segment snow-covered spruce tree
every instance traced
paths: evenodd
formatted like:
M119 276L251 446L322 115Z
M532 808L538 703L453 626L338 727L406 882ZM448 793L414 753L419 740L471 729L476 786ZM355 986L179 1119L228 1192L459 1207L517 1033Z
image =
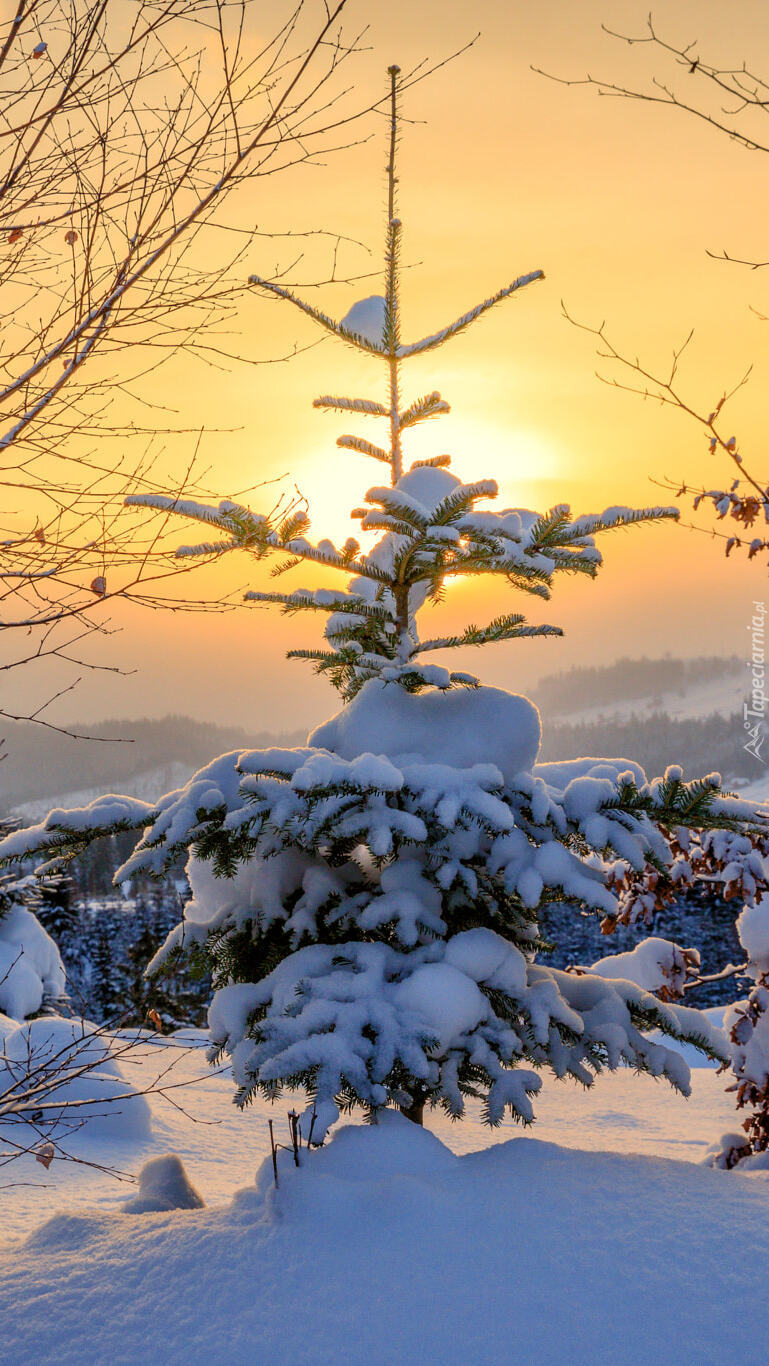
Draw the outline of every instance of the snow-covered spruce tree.
M402 230L395 203L398 69L393 67L384 295L355 305L340 324L277 285L255 278L253 284L291 303L345 344L383 366L388 383L386 399L324 396L315 405L379 421L389 434L382 444L351 434L337 444L377 460L388 474L353 515L378 538L368 552L353 538L341 546L309 540L307 516L295 512L279 524L231 501L214 508L162 496L141 500L209 525L224 536L180 549L179 554L215 558L235 550L280 555L279 574L306 562L333 570L340 587L248 594L253 601L326 614L325 648L292 650L327 676L343 696L343 708L310 736L306 748L225 754L155 805L110 796L76 812L53 811L41 826L3 841L0 857L11 861L36 849L56 863L104 833L143 828L139 842L117 877L164 869L186 847L192 898L149 971L181 952L210 965L215 991L209 1015L214 1054L230 1054L241 1104L259 1092L274 1099L284 1087L304 1087L309 1101L305 1128L318 1141L341 1109L358 1104L371 1114L390 1104L420 1122L427 1103L460 1117L467 1097L481 1097L487 1122L496 1125L507 1111L529 1123L542 1069L589 1084L595 1072L625 1063L688 1089L688 1070L680 1054L649 1036L657 1030L719 1056L722 1038L698 1012L664 1002L631 981L565 973L540 962L539 911L553 902L615 921L647 870L663 876L688 833L719 828L752 836L764 828L753 807L721 792L717 776L685 784L678 769L652 782L628 761L594 760L537 765L541 721L531 702L429 661L434 652L561 632L512 612L449 637L422 638L420 613L455 577L489 575L518 592L546 601L557 573L596 574L602 561L594 537L607 530L678 515L670 508L622 509L575 518L563 504L545 513L483 507L498 491L491 479L464 483L448 471L449 457L404 464L404 439L413 426L449 411L440 393L402 399L403 368L412 357L437 349L498 303L543 277L541 270L522 276L447 326L415 344L401 341L398 268Z

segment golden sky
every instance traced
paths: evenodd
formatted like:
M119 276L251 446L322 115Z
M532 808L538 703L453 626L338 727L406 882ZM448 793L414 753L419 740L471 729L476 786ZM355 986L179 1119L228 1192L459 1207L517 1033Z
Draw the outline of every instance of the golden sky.
M370 28L353 72L360 89L373 93L384 84L387 63L441 58L482 30L475 47L408 95L399 162L404 243L403 334L406 341L432 331L522 272L542 267L547 279L502 304L462 337L407 367L406 384L412 396L438 388L453 412L412 436L409 454L452 452L454 472L464 478L496 477L502 506L571 504L575 513L671 500L650 481L667 476L720 487L731 477L691 420L598 383L593 340L563 320L561 299L575 318L606 327L619 346L662 368L692 327L696 331L681 372L682 388L706 412L753 362L754 378L732 405L734 431L760 477L767 387L766 326L750 308L769 311L766 276L707 258L706 248L762 259L768 256L769 160L668 109L597 97L593 89L556 85L531 71L532 64L565 76L598 75L648 84L650 53L609 40L600 24L641 33L649 3L543 0L537 5L499 0L351 0L348 25ZM476 585L454 589L441 618L480 620L507 609L565 626L566 639L490 646L455 662L513 690L559 669L632 655L743 653L752 602L766 593L766 566L732 557L707 536L664 525L605 535L601 543L606 563L598 581L563 581L547 605ZM196 362L175 364L163 374L163 393L190 426L238 428L204 438L208 482L222 495L288 473L309 500L316 535L344 536L354 529L346 515L382 470L333 444L349 424L310 406L319 392L383 396L381 367L330 339L286 364L207 371ZM234 613L192 616L126 611L108 649L116 662L139 670L129 678L85 677L70 712L84 718L184 712L265 729L296 729L336 710L336 695L304 665L282 658L289 645L316 642L319 618L290 619L246 607ZM384 124L377 122L370 141L263 183L252 209L265 230L328 228L366 243L342 252L343 272L378 270L383 234ZM769 17L764 3L667 0L655 17L673 41L701 38L702 53L727 66L769 51ZM252 295L241 309L237 346L265 359L317 339L312 324L290 308ZM309 296L339 318L357 297L381 291L377 280L320 287ZM268 275L295 254L292 246L265 238L247 268ZM292 278L317 278L329 268L326 245L318 243ZM232 557L231 582L264 587L268 571ZM309 577L301 568L284 584L298 588ZM269 501L256 490L253 507Z

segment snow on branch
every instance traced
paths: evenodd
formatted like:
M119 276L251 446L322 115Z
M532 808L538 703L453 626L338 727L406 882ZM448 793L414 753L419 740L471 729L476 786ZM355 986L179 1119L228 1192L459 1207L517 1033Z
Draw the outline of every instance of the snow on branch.
M141 828L154 818L157 809L140 799L110 795L96 799L86 807L67 810L54 808L41 823L13 831L0 840L0 866L27 861L33 856L43 854L50 858L70 858L81 852L92 840L106 834Z
M529 625L521 614L507 614L496 618L486 626L480 628L470 624L462 633L453 636L422 641L415 647L414 654L435 650L499 642L517 638L547 636L563 636L562 628L546 625Z
M435 391L411 403L407 409L400 414L399 421L399 429L405 429L426 420L450 412L450 405L440 395L437 391Z
M341 411L352 412L375 416L389 417L389 410L382 404L373 400L359 399L351 399L344 397L335 397L327 395L316 398L313 402L313 407L320 408L328 408Z
M573 520L563 532L563 540L567 543L573 540L594 535L601 531L633 525L638 523L665 520L678 520L680 516L680 509L668 506L658 506L641 509L631 509L623 507L615 507L607 509L602 513L582 516Z
M387 351L383 343L372 338L361 332L335 321L329 316L305 301L288 289L257 275L250 275L248 283L273 294L280 298L289 302L302 311L326 331L357 348L368 353L386 355Z
M390 465L390 454L382 448L354 435L343 435L338 437L336 443L339 447L353 450Z

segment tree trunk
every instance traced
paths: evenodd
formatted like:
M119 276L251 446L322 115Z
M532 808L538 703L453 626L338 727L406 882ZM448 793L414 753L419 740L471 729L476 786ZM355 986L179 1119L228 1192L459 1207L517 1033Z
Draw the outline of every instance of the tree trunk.
M423 1121L425 1102L425 1096L423 1092L419 1091L415 1091L411 1105L407 1107L403 1105L399 1107L401 1112L406 1118L423 1127Z

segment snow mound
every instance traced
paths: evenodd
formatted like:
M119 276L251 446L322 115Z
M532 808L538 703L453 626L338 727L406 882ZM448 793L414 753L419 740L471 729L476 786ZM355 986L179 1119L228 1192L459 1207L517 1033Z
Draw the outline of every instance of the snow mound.
M147 1098L136 1092L111 1054L109 1043L89 1022L53 1017L39 1018L19 1025L5 1037L3 1051L0 1055L0 1095L21 1077L28 1076L44 1086L39 1095L40 1104L45 1106L45 1117L39 1127L41 1133L51 1132L68 1141L86 1131L89 1138L104 1137L133 1140L151 1137L151 1113Z
M432 689L415 694L406 692L402 687L375 679L367 683L346 707L311 733L307 744L329 750L348 761L363 753L383 755L397 761L420 760L463 768L485 763L494 764L509 783L518 773L532 769L539 749L541 734L539 712L528 699L493 687L445 691Z
M769 1247L765 1179L724 1173L687 1163L595 1152L573 1152L525 1137L457 1157L431 1135L392 1113L376 1126L345 1127L319 1152L302 1152L298 1170L290 1153L282 1153L276 1190L269 1160L260 1173L258 1190L244 1191L226 1208L168 1212L138 1223L118 1214L60 1215L0 1262L0 1303L4 1359L18 1366L64 1361L70 1366L93 1366L96 1334L99 1360L125 1366L151 1359L173 1366L213 1366L254 1360L303 1366L410 1366L437 1361L443 1366L508 1366L511 1361L573 1366L654 1366L664 1360L680 1366L738 1366L745 1354L733 1323L747 1321L759 1343L769 1331L765 1276ZM697 1211L696 1267L681 1253L680 1228L690 1226L692 1209ZM596 1294L587 1294L578 1266L611 1268ZM510 1259L515 1230L523 1230L523 1254Z
M461 486L461 480L445 468L426 466L421 466L408 471L399 478L396 487L397 491L417 503L426 514L432 514L446 498Z
M145 1163L139 1174L139 1192L123 1204L124 1213L166 1212L170 1210L204 1208L205 1202L190 1182L181 1159L177 1154L167 1154L153 1158Z
M39 1010L44 999L57 1000L65 994L65 972L57 946L33 913L21 905L11 907L0 919L0 1011L19 1021Z
M385 318L385 299L381 296L369 296L355 302L341 321L340 327L359 336L373 345L382 346Z
M421 1018L429 1035L435 1039L437 1052L446 1053L454 1041L471 1032L492 1013L489 1002L475 983L465 974L446 962L423 964L396 986L393 993L399 1005L413 1011Z
M385 1181L399 1177L411 1177L429 1180L438 1175L450 1177L459 1170L460 1159L432 1132L407 1120L397 1111L386 1110L379 1115L377 1123L369 1125L346 1124L338 1128L322 1148L301 1151L302 1166L297 1173L292 1152L283 1149L278 1153L280 1190L289 1189L297 1178L304 1184L324 1183L327 1178L359 1186L363 1183ZM263 1161L256 1175L257 1190L264 1195L275 1189L272 1161L270 1156Z

